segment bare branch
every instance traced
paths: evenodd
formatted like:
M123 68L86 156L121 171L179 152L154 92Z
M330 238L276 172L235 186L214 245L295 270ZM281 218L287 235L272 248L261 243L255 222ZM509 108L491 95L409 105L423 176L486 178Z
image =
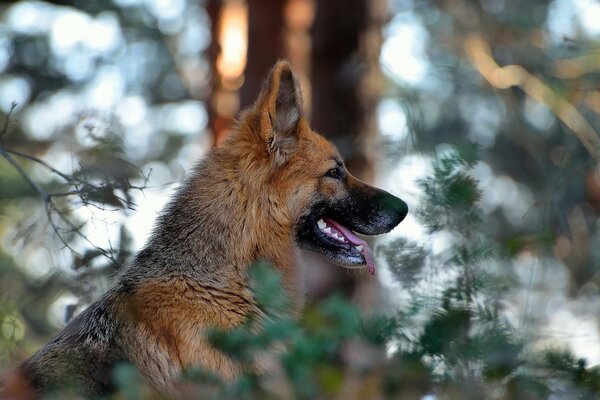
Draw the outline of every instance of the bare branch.
M21 176L45 201L49 201L49 197L45 190L42 189L38 184L34 182L22 168L6 150L2 147L0 147L0 153L18 172Z
M72 229L65 232L73 233L79 237L100 253L114 265L118 267L118 263L111 252L93 243L81 230L82 226L80 227L76 226L63 212L59 210L53 202L49 199L46 203L46 208L47 216L53 230L65 248L67 248L75 254L79 254L68 242L63 236L58 225L54 221L52 217L52 212L59 216L64 223Z
M41 165L70 183L77 181L81 183L86 183L86 182L76 177L63 173L50 165L46 162L36 157L26 154L20 152L9 148L0 147L6 152L13 155L30 160Z
M92 243L86 235L81 231L81 227L77 227L61 210L57 208L49 194L34 181L29 176L23 169L5 149L0 146L0 153L18 172L21 176L42 198L45 203L46 213L50 224L54 232L63 245L77 255L79 253L71 247L61 232L59 227L54 220L51 213L58 215L63 222L72 229L72 232L82 239L91 246L100 252L109 260L114 264L117 264L112 253Z
M108 260L112 266L117 266L121 263L115 258L116 252L110 240L108 250L93 243L82 230L84 224L78 226L64 211L60 209L54 201L55 198L66 198L74 196L79 198L83 206L96 208L103 211L107 211L105 200L119 202L131 209L135 206L127 192L132 189L143 191L146 187L149 177L149 172L141 186L131 184L128 179L117 179L112 182L110 176L105 176L101 182L95 183L83 177L62 172L40 158L11 149L0 146L0 156L6 160L12 165L22 178L43 200L48 221L55 235L64 248L68 249L74 254L80 255L71 245L71 239L66 236L72 234L79 238ZM42 166L65 181L72 189L63 192L49 193L41 186L33 180L21 165L16 161L15 157L22 158ZM0 139L8 130L10 115L16 106L14 102L5 122L3 129L0 133ZM118 189L123 190L127 196L120 196L113 192Z
M17 105L17 103L13 101L11 104L10 108L6 117L5 122L3 128L0 132L0 140L1 140L3 136L7 133L10 119L11 115L16 107Z

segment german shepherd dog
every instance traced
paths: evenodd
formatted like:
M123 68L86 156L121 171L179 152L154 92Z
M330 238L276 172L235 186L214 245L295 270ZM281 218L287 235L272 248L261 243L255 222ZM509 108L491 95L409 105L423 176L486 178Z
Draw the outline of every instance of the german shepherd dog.
M403 220L408 210L404 202L390 194L359 181L348 172L336 148L322 136L312 131L303 115L299 85L287 62L280 61L272 69L255 104L241 115L235 129L198 164L161 214L147 243L119 277L114 287L70 322L59 334L20 367L12 385L6 388L5 396L23 397L34 396L65 386L74 387L86 396L102 396L113 392L112 371L118 363L131 363L148 384L159 392L170 393L181 371L192 366L200 367L225 379L233 379L242 372L242 367L209 344L205 334L208 327L226 329L238 326L257 311L248 276L248 267L259 261L266 262L281 274L283 287L292 301L294 313L299 314L303 305L300 248L319 253L332 262L348 268L365 268L373 275L375 268L369 245L356 234L375 235L388 232ZM33 388L29 395L14 393L19 387Z

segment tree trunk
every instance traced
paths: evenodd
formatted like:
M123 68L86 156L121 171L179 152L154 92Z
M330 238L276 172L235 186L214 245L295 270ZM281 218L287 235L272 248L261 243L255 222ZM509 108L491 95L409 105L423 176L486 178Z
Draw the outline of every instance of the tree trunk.
M249 23L248 30L248 49L244 83L240 91L240 107L243 108L251 105L258 94L263 80L275 62L279 59L285 57L285 17L284 13L287 1L281 0L248 0Z
M312 96L312 127L335 143L345 160L349 171L360 179L370 182L374 180L374 158L371 153L376 132L375 110L379 97L381 81L378 66L379 51L381 46L381 34L385 5L381 0L317 0L315 18L311 32L312 42L311 84ZM333 265L318 269L318 277L309 277L308 288L312 287L311 281L318 278L320 291L312 294L316 296L323 295L335 288L354 295L362 306L368 307L376 303L377 281L361 274L348 274Z
M207 51L211 72L211 80L210 87L211 93L207 104L208 118L208 126L214 137L214 142L217 143L219 138L229 122L218 113L216 109L216 97L219 91L221 78L217 66L217 60L221 51L221 47L217 39L219 35L223 0L208 0L206 7L206 11L211 21L211 35L212 39Z

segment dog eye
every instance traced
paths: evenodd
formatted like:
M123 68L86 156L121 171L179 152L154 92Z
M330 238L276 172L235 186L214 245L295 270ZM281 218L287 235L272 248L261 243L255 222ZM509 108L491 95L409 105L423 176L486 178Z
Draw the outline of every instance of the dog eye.
M337 167L331 169L327 172L325 176L338 180L342 179L344 174L342 169L338 166L335 166Z

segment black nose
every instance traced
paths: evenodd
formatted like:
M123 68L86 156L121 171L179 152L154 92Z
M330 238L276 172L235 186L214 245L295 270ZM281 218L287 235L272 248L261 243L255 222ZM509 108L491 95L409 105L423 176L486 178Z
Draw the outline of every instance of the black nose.
M406 216L408 212L408 207L405 202L389 193L385 191L366 184L349 175L348 184L349 189L348 196L341 202L333 204L332 203L327 215L356 232L365 235L377 235L389 232L401 222Z
M403 200L385 191L380 191L376 200L379 210L385 221L381 221L385 224L385 229L388 231L392 229L400 223L406 216L408 212L408 206Z

